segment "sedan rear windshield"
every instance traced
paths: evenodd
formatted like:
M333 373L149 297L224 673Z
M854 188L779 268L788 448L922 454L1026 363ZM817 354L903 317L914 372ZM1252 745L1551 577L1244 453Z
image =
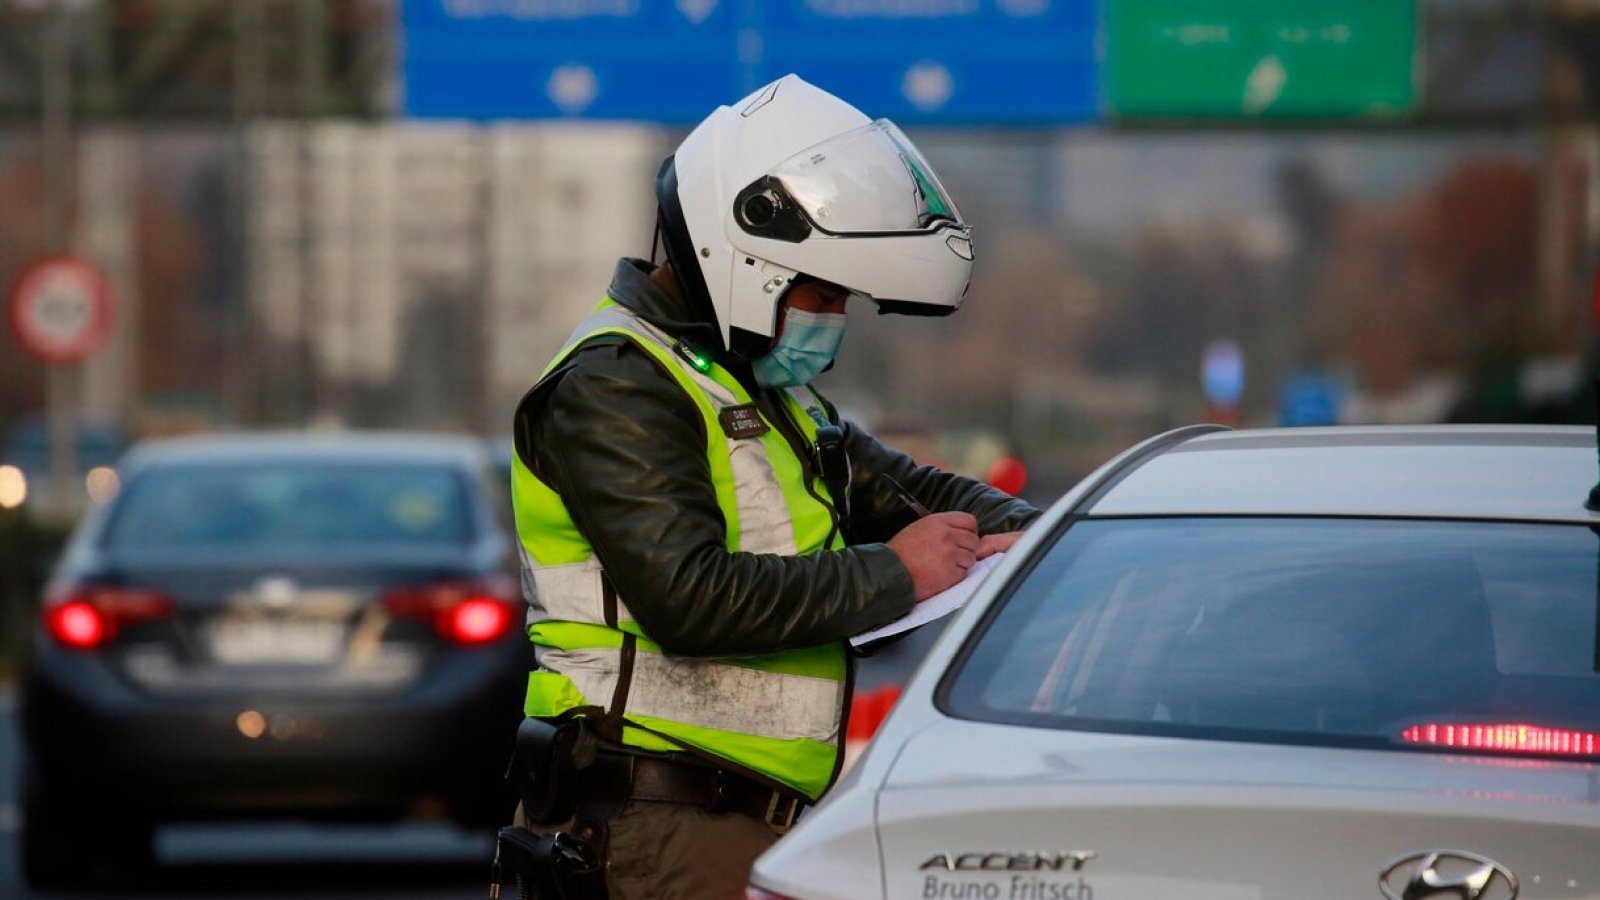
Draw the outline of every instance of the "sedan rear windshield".
M1072 525L1020 581L969 646L941 694L947 711L966 718L1063 728L1350 746L1400 746L1594 756L1600 725L1600 641L1596 618L1600 538L1586 526L1446 521L1170 518L1091 520Z
M108 549L131 551L187 548L258 549L286 546L324 548L353 545L465 545L474 538L472 509L463 475L442 466L390 464L332 464L324 462L272 462L244 464L210 464L149 470L133 478L118 497L101 544Z

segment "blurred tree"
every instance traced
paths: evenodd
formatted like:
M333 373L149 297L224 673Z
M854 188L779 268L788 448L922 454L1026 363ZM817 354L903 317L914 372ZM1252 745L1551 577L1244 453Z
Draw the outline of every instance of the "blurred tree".
M1115 317L1093 349L1093 359L1106 372L1133 375L1152 375L1194 397L1190 410L1177 413L1180 420L1195 421L1200 415L1200 364L1206 345L1217 339L1229 339L1243 347L1246 363L1244 408L1271 401L1276 385L1277 354L1272 352L1276 266L1281 260L1278 248L1267 251L1252 247L1248 230L1263 224L1237 216L1193 216L1174 211L1152 221L1141 233L1128 268L1134 276L1109 305Z
M1527 163L1506 159L1480 159L1463 162L1436 184L1425 199L1416 232L1416 245L1421 263L1434 285L1448 314L1440 319L1455 326L1452 331L1465 357L1454 361L1467 371L1506 368L1539 348L1542 336L1532 332L1540 318L1532 312L1537 299L1538 178Z
M1279 337L1280 348L1292 366L1323 366L1328 362L1316 352L1312 333L1306 331L1310 320L1303 313L1328 254L1330 236L1335 228L1340 210L1340 200L1330 179L1309 157L1296 156L1283 162L1277 170L1274 185L1279 203L1292 235L1279 311L1285 326Z
M1335 222L1339 203L1336 188L1315 162L1305 156L1296 156L1284 161L1277 170L1275 184L1279 202L1296 238L1298 248L1309 255L1315 255L1325 244Z
M1445 348L1460 342L1450 336L1456 330L1438 321L1431 284L1419 264L1412 236L1419 216L1419 202L1410 198L1348 206L1329 238L1329 255L1315 285L1305 327L1312 340L1309 358L1330 360L1350 369L1357 387L1380 397L1393 397L1415 386L1420 379L1445 365Z
M1009 398L1019 378L1085 368L1090 346L1100 340L1106 312L1099 285L1085 275L1064 236L1044 231L1016 229L979 238L984 249L974 283L960 310L949 318L861 315L867 310L852 310L851 331L842 349L838 372L822 385L842 385L842 396L853 392L873 412L905 414L934 409L925 423L938 428L960 419L992 426L1007 426L1010 410L996 398Z

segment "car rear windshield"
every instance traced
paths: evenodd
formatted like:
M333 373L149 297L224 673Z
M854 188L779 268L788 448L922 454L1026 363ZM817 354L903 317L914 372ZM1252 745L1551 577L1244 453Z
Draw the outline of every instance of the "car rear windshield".
M428 545L465 545L475 537L466 478L448 467L419 464L343 464L275 461L266 463L171 466L147 471L132 478L117 499L101 543L108 549L123 551L162 550L188 547L239 548Z
M1444 521L1170 518L1090 520L1073 524L1018 583L962 655L940 696L947 711L966 718L1063 728L1333 745L1402 746L1594 756L1600 721L1600 646L1596 617L1600 538L1587 527L1552 524Z

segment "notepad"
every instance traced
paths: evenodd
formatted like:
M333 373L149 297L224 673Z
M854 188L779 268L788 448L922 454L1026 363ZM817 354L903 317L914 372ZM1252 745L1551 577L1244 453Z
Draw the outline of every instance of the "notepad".
M918 627L943 617L959 609L967 603L989 574L1005 556L1004 552L993 554L976 562L964 579L946 590L915 605L911 611L897 620L875 629L857 635L851 639L852 646L859 647Z

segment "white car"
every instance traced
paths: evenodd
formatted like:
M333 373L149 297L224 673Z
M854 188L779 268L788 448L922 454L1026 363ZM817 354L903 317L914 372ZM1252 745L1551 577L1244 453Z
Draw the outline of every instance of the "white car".
M1079 484L1030 529L934 646L864 755L829 796L755 865L749 898L988 898L992 900L1354 900L1600 899L1600 515L1584 506L1600 475L1593 429L1572 427L1450 426L1231 431L1200 425L1167 433L1131 449Z

